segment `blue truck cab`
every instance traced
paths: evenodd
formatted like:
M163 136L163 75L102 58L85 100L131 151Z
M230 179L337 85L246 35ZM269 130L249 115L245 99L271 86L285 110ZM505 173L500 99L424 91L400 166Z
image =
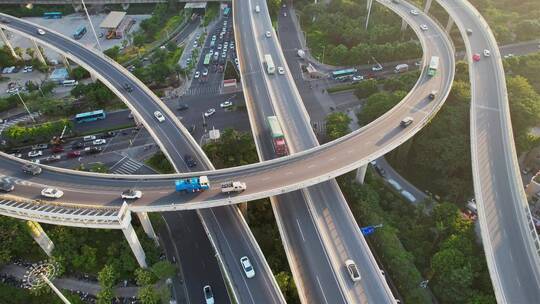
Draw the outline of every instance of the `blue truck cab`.
M199 176L201 177L185 178L187 179L176 180L175 183L176 191L179 192L198 192L206 190L210 188L210 186L209 181L207 176Z

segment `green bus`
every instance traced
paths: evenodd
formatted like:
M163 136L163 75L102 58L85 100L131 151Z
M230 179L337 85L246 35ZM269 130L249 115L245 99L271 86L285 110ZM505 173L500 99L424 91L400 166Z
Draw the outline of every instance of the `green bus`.
M210 64L211 56L212 58L212 53L208 53L207 55L206 53L203 64L205 65L209 65Z

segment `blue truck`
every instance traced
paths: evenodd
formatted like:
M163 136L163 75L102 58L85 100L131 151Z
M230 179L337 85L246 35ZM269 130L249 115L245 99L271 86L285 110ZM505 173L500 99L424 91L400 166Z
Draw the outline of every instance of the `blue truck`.
M199 176L201 177L185 178L187 179L176 180L175 183L176 191L179 192L186 192L184 193L193 192L200 192L209 189L210 187L209 181L207 176Z

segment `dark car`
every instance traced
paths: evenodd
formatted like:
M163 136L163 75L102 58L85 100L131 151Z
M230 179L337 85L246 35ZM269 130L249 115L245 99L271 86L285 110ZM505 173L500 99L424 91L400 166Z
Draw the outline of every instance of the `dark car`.
M14 188L14 184L12 182L3 180L5 181L0 181L0 191L5 192L9 192L13 190Z
M180 104L178 108L176 109L179 111L183 111L189 109L189 106L186 104Z
M94 147L89 147L85 148L85 152L88 154L96 154L102 152L103 149L101 147L97 147L93 146Z
M103 137L107 138L114 137L116 134L116 132L112 131L108 131L110 132L106 132Z
M38 166L34 164L24 164L22 167L22 171L28 174L37 175L41 173L42 171L41 167Z
M84 147L84 143L79 141L75 142L72 145L72 149L80 149Z
M191 155L187 154L184 156L184 160L187 166L191 168L197 166L197 162L195 161Z
M67 153L67 157L69 158L73 158L80 157L81 154L80 151L70 151Z
M123 87L125 91L130 92L132 92L132 87L127 83L125 83Z

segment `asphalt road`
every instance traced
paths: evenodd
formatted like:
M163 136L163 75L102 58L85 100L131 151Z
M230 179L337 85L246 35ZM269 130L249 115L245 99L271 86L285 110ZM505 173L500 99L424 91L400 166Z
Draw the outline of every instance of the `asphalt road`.
M471 82L471 146L474 186L483 243L494 291L499 303L536 303L540 297L540 259L538 253L538 236L533 225L527 219L530 213L519 171L512 131L506 88L505 76L501 60L501 55L493 35L487 24L474 7L464 0L449 1L445 0L437 0L457 23L466 44L469 61L469 70ZM472 61L472 55L476 53L482 54L484 49L491 50L491 57L482 56L479 62ZM472 35L467 36L466 28L472 29Z
M121 97L146 127L171 161L174 167L179 171L189 171L183 159L184 155L190 153L198 162L199 166L206 170L214 169L200 148L170 110L149 90L127 71L113 61L109 61L77 43L49 30L43 35L37 34L37 29L35 25L7 15L2 16L10 21L9 28L16 28L19 33L42 39L51 47L61 50L88 70L95 73L114 92ZM282 302L282 296L261 252L247 225L238 213L236 206L227 206L218 210L223 211L221 217L216 217L213 210L207 210L197 211L203 222L206 232L213 238L214 246L218 251L226 269L238 296L243 303L259 303L265 301ZM255 278L247 280L243 274L236 271L239 266L239 258L249 252L252 257L253 264L261 266L259 273ZM158 110L166 117L164 122L158 123L153 113ZM235 249L227 246L233 240L237 240L240 235L244 241L235 243ZM130 86L130 90L125 89L126 84Z

